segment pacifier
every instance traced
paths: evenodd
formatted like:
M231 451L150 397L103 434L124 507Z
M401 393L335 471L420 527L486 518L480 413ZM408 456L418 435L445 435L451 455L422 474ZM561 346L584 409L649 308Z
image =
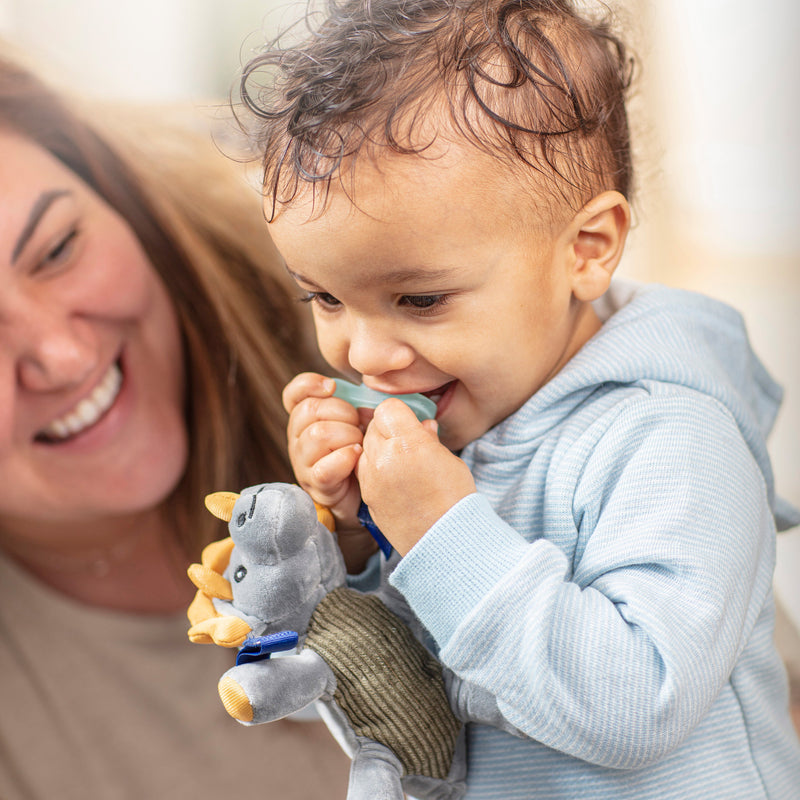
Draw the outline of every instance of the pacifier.
M348 402L356 408L375 408L383 401L389 398L396 398L402 401L411 408L420 422L429 419L434 419L437 411L436 402L421 394L389 394L368 388L362 384L357 385L348 381L336 378L336 388L333 395Z

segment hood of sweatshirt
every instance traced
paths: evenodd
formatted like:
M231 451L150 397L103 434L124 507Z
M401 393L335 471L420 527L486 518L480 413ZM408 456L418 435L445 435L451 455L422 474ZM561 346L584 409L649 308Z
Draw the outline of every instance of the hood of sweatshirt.
M774 495L774 480L766 443L782 400L782 391L752 350L742 316L727 304L696 293L659 286L617 281L595 305L604 326L551 381L541 388L521 409L472 444L485 458L502 458L501 450L516 449L524 442L530 443L546 434L597 392L612 384L633 385L651 381L672 383L706 394L725 406L731 413L765 479L779 531L800 524L800 512Z

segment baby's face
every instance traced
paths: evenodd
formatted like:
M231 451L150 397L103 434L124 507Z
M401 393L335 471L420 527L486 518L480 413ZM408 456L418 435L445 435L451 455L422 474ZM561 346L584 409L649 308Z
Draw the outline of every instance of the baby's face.
M324 213L312 215L310 197L302 196L280 212L269 228L293 278L312 304L320 350L330 365L343 374L374 389L394 394L421 392L437 401L440 440L452 450L458 450L511 414L557 372L594 331L586 333L573 303L570 271L557 246L558 229L531 212L531 201L521 202L523 190L499 162L466 145L435 159L393 155L359 163L355 176L355 205L338 184L334 184Z

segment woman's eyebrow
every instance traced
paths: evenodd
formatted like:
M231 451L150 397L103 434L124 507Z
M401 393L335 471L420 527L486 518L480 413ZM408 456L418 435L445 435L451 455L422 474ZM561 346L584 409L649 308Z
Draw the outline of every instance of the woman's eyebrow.
M11 260L12 265L15 263L23 249L32 236L38 224L52 203L62 197L70 194L69 190L61 189L56 189L44 192L37 198L31 209L26 222L20 234L12 251Z

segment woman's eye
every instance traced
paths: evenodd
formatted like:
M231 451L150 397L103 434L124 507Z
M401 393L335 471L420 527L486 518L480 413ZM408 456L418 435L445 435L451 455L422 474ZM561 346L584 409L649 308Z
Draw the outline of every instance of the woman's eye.
M79 233L78 228L73 228L64 236L47 252L40 265L41 269L53 265L58 265L68 260L72 253Z
M325 292L309 292L302 298L302 302L310 303L314 303L328 310L338 307L341 303L332 295Z

